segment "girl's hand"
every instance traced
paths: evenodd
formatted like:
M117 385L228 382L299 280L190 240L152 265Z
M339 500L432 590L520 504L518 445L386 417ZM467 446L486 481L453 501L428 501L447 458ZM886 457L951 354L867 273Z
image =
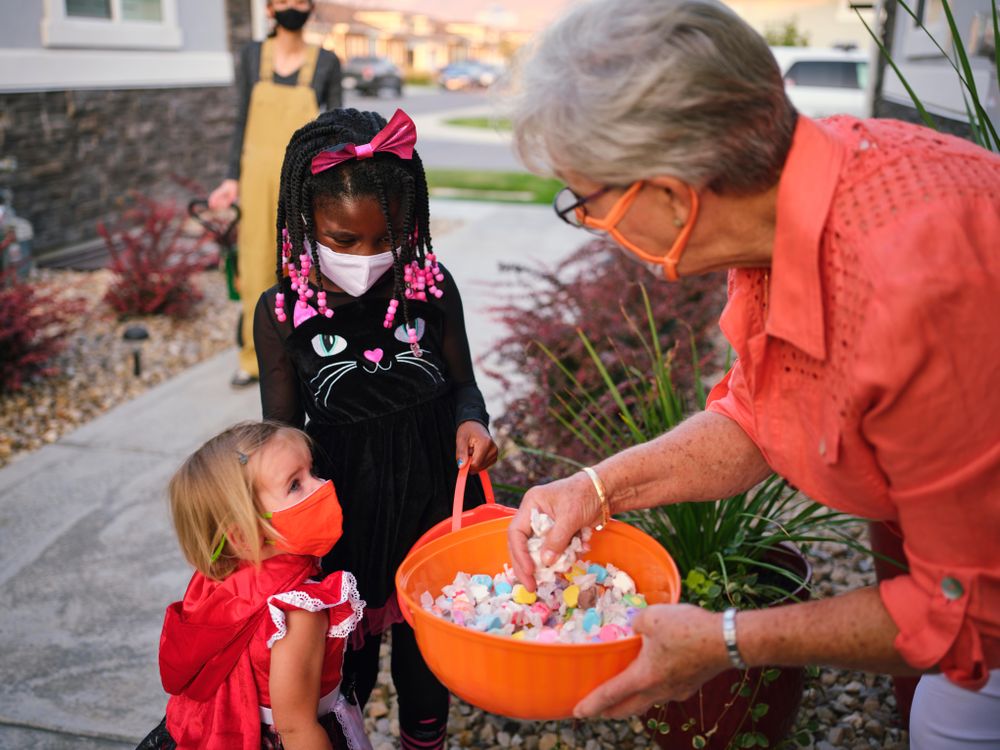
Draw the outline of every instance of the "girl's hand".
M211 193L208 199L208 205L210 210L217 211L228 209L238 198L239 189L238 185L238 181L231 179L226 179Z
M496 462L498 455L498 450L487 429L478 421L468 420L459 425L456 438L456 456L457 464L461 468L467 460L470 464L469 469L471 473L477 473L490 467Z
M577 718L601 716L619 718L641 713L655 703L686 699L707 681L730 666L722 634L721 616L692 605L654 605L640 611L633 620L634 631L642 637L642 648L636 660L618 675L596 688L573 709Z

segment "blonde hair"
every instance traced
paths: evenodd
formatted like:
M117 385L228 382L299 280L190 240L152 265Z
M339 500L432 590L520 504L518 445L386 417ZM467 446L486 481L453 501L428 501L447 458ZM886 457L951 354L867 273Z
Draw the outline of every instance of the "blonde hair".
M661 175L672 175L696 187L748 195L776 184L792 141L796 114L786 95L780 70L764 39L719 0L587 0L576 5L525 51L512 84L511 109L515 150L528 168L541 173L572 171L605 185L623 185Z
M309 451L310 441L306 434L292 427L271 421L247 421L235 425L209 440L186 459L169 483L168 492L173 522L182 552L189 563L205 576L217 580L224 579L245 560L259 566L262 558L260 540L264 537L276 537L277 533L262 516L263 509L257 496L254 463L249 458L275 437L299 441ZM221 555L213 562L213 552L223 544Z

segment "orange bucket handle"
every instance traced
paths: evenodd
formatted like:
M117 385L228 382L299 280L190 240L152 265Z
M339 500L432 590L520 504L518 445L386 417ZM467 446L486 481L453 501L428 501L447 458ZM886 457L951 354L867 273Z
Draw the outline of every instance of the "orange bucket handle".
M467 480L469 472L469 463L465 462L459 470L456 482L453 504L453 512L451 522L451 531L458 531L462 526L462 519L464 499ZM495 497L492 484L487 473L484 469L479 474L479 478L482 485L487 505L495 505Z

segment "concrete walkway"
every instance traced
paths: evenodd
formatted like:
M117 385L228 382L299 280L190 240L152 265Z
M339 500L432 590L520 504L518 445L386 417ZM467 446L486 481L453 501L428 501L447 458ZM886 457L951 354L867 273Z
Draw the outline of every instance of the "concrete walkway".
M55 443L22 457L0 471L0 721L0 748L23 750L106 750L132 747L162 716L166 698L159 684L156 656L164 606L181 596L190 573L174 541L165 502L165 484L182 459L206 439L237 420L260 417L257 392L233 393L226 384L236 355L228 351L119 406ZM460 225L437 240L438 251L462 288L473 355L485 353L502 332L488 315L497 262L555 262L588 238L559 223L547 207L433 201L431 215ZM498 386L480 377L491 411L497 413L503 396Z

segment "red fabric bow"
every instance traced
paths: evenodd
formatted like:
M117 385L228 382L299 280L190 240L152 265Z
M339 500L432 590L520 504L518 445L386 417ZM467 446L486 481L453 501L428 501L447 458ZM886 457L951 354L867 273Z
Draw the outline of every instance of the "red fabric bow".
M370 143L358 145L350 143L339 145L321 152L314 157L311 163L311 173L315 175L352 158L362 159L371 158L377 152L388 152L407 160L412 158L416 139L416 130L414 122L403 110L398 108L385 127L374 137Z

